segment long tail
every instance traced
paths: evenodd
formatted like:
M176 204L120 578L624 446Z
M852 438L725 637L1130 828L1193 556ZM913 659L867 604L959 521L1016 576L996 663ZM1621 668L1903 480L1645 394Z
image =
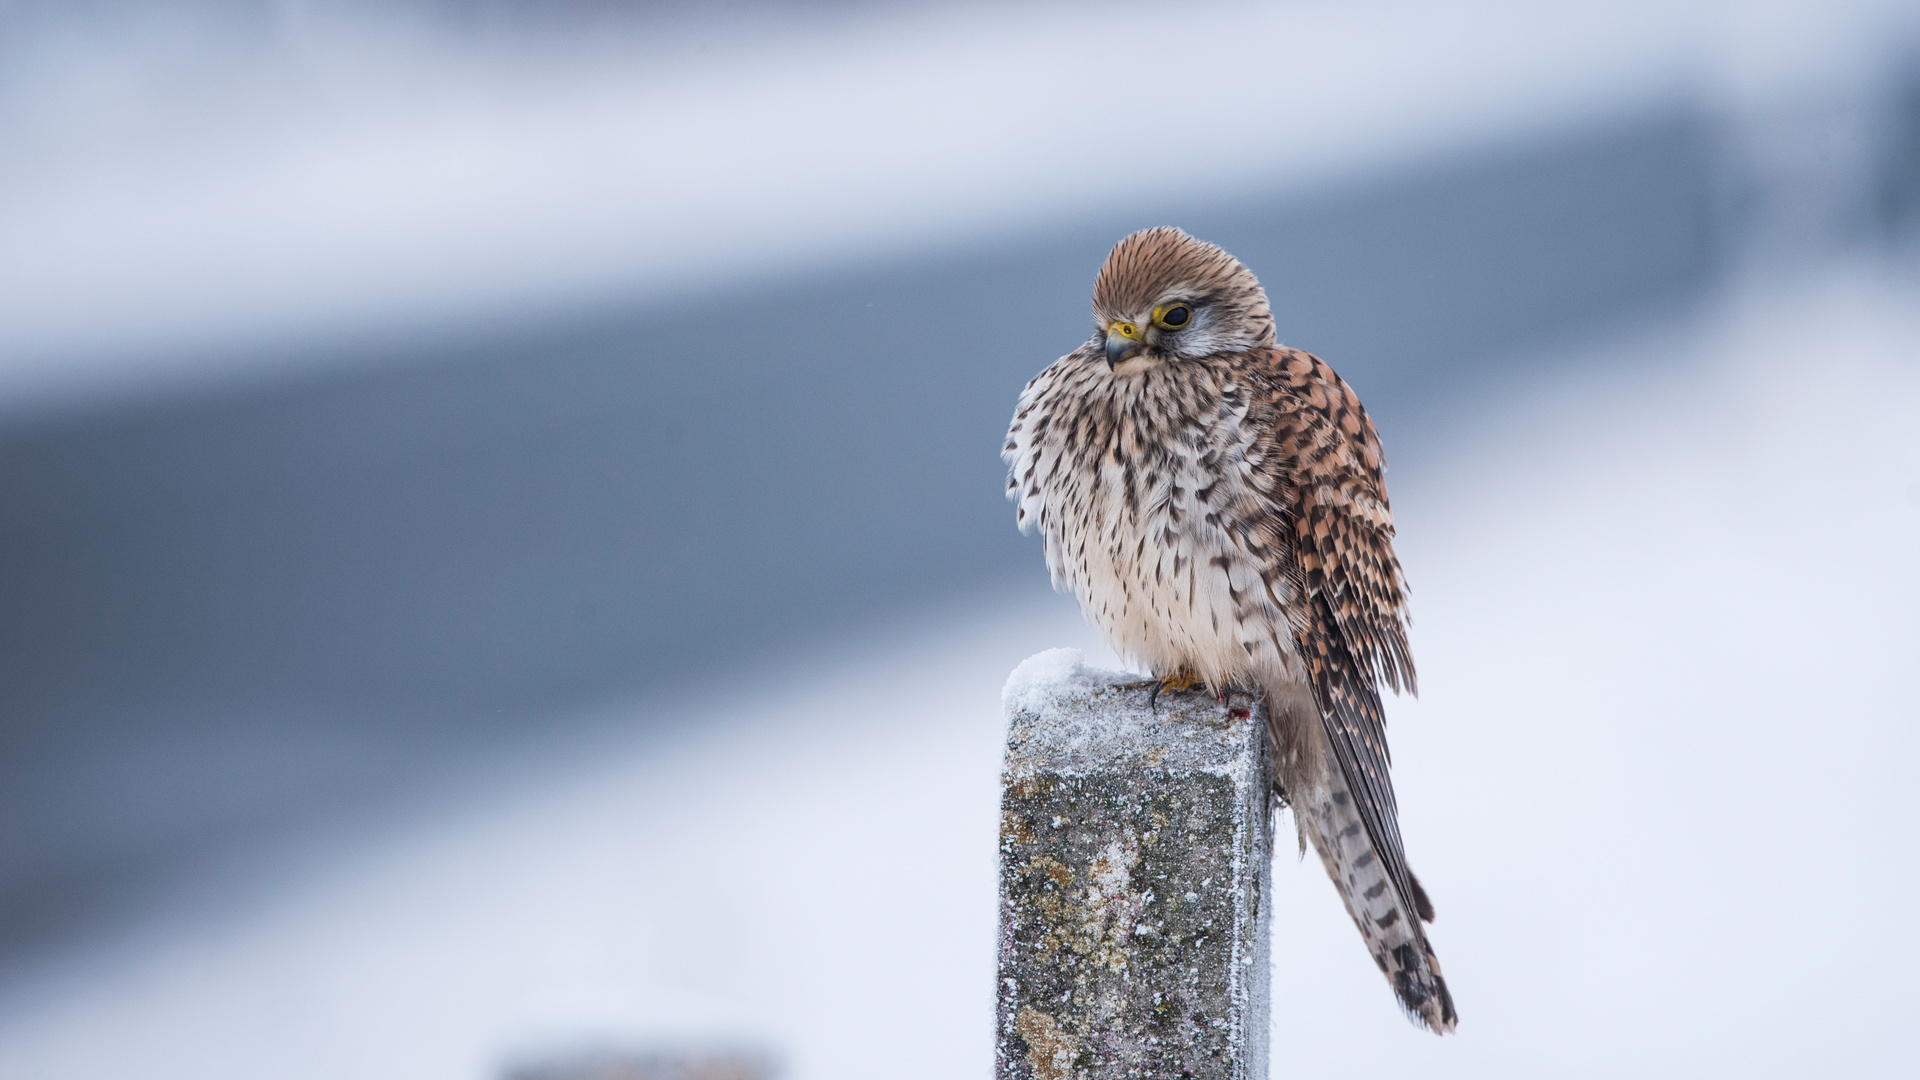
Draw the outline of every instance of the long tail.
M1411 896L1404 903L1387 872L1387 861L1375 851L1367 830L1338 767L1333 769L1324 792L1294 796L1292 810L1321 858L1367 946L1409 1017L1438 1035L1453 1031L1458 1023L1453 1001L1434 953L1420 924L1433 919L1433 909L1418 881L1408 874Z

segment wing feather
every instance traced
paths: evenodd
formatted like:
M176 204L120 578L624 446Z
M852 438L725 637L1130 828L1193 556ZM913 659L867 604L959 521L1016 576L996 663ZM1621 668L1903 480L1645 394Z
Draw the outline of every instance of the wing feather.
M1415 691L1416 675L1407 644L1404 581L1392 546L1393 524L1383 479L1384 463L1375 429L1353 390L1318 356L1277 346L1267 354L1276 437L1272 461L1286 472L1291 494L1292 553L1306 588L1306 610L1295 635L1299 655L1306 666L1336 763L1353 795L1370 838L1407 910L1432 911L1407 868L1399 829L1379 686Z

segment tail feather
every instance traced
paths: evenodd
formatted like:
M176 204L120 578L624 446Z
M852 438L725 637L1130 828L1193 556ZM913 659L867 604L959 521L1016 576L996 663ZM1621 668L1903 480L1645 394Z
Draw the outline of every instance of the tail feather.
M1417 878L1409 872L1408 877L1412 895L1411 899L1421 920L1428 923L1432 923L1435 917L1434 910L1431 902Z
M1419 923L1432 920L1432 907L1417 881L1413 883L1411 905L1401 898L1373 846L1364 823L1336 769L1327 790L1308 799L1295 792L1293 810L1325 866L1374 959L1388 979L1402 1007L1416 1023L1439 1034L1455 1030L1457 1015L1438 961Z
M1285 748L1279 770L1287 787L1298 788L1294 814L1318 851L1368 947L1411 1019L1436 1033L1450 1033L1458 1022L1453 1002L1420 922L1432 918L1432 905L1406 865L1399 829L1380 696L1366 667L1357 661L1325 592L1313 596L1313 625L1297 639L1307 671L1313 706L1299 700L1284 709L1277 744ZM1287 700L1277 684L1268 686L1269 703Z

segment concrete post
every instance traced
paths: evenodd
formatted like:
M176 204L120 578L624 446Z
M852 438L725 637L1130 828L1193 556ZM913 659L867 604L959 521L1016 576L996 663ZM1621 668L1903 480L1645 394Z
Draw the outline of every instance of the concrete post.
M1264 712L1244 695L1221 705L1203 691L1161 695L1155 709L1138 677L1086 668L1076 650L1052 650L1029 659L1014 672L1002 696L1009 724L1002 801L997 1061L999 1080L1116 1080L1122 1078L1266 1080L1270 972L1267 900L1271 875L1270 781Z

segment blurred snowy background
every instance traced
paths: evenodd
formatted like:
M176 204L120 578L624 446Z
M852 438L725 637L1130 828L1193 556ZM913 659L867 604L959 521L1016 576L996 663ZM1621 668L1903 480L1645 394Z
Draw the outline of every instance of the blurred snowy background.
M1001 498L1000 437L1021 383L1088 333L1087 293L1106 247L1133 227L1174 222L1243 256L1273 292L1284 340L1325 355L1363 395L1384 432L1425 697L1390 705L1408 850L1440 907L1434 934L1464 1016L1459 1037L1435 1041L1403 1021L1316 865L1276 866L1276 1075L1907 1076L1920 949L1898 920L1920 877L1920 249L1920 5L1872 2L1001 4L7 0L0 3L0 1077L492 1079L551 1055L678 1046L748 1047L798 1079L989 1075L1000 681L1032 651L1095 644Z

